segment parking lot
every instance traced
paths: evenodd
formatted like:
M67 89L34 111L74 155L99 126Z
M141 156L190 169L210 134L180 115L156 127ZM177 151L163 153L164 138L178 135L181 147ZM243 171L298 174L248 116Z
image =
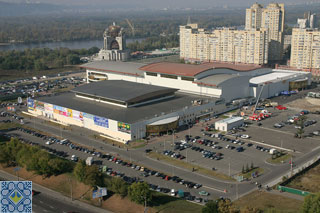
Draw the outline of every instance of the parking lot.
M51 76L33 77L36 79L28 78L16 80L11 80L0 82L0 94L1 100L6 100L6 99L10 100L15 99L20 96L22 97L38 95L45 95L50 94L56 91L77 86L84 83L85 81L83 77L85 75L82 73L75 73L70 76L66 73Z
M301 112L297 109L278 110L271 108L267 108L272 114L272 116L259 122L246 120L247 125L240 129L217 135L215 131L210 131L205 127L214 127L214 122L224 118L214 118L194 124L192 128L180 131L171 135L167 135L151 138L147 146L129 151L113 148L107 151L107 146L100 146L88 139L94 132L76 127L71 126L70 130L62 130L58 127L49 127L51 124L45 124L39 119L26 120L25 124L35 129L41 129L49 134L54 132L55 137L60 136L59 139L73 137L72 141L81 144L80 148L70 148L70 143L68 146L59 144L55 142L51 144L46 144L47 141L21 131L17 131L11 132L17 136L37 143L45 147L48 151L67 155L60 155L70 160L72 155L85 160L88 156L93 156L96 161L102 168L107 165L107 174L113 176L118 176L129 182L136 181L147 181L153 190L160 191L170 194L171 189L182 190L191 194L187 199L203 198L212 199L222 196L229 196L222 190L227 189L233 190L230 184L226 182L221 185L210 184L210 179L215 177L206 177L198 173L186 170L175 165L165 164L154 159L148 158L144 151L149 150L198 166L234 177L240 173L242 168L252 164L263 169L263 176L277 167L265 161L272 157L269 153L271 147L281 151L281 148L296 157L300 156L318 147L320 140L319 136L306 137L302 139L293 137L297 130L294 124L286 124L286 121L292 116ZM305 136L319 129L320 115L312 114L307 114L307 120L314 120L318 122L305 128ZM0 120L4 121L9 120L20 122L14 117L2 117ZM284 127L278 128L273 126L277 123L284 123ZM203 190L209 192L209 196L198 194ZM194 188L197 183L205 185L198 189ZM158 171L150 166L145 165L157 165ZM140 167L143 166L147 169L142 172ZM132 169L131 160L136 166ZM193 174L201 176L194 179ZM103 153L103 157L99 157L99 152ZM248 135L248 137L241 137L241 135ZM135 157L131 159L131 152ZM86 149L92 152L85 152ZM192 135L187 138L186 135ZM117 156L120 152L121 156ZM181 177L173 177L177 175ZM200 177L199 181L196 180Z
M314 123L304 128L303 138L294 137L297 132L297 125L293 123L287 123L288 119L295 115L299 114L302 110L290 108L286 110L280 110L271 107L266 109L271 113L271 117L258 122L247 119L245 122L247 126L226 134L220 137L209 137L215 132L209 131L205 132L205 127L214 124L214 122L223 118L207 120L209 121L196 124L191 128L175 134L174 139L171 135L153 138L154 143L147 148L152 148L165 155L172 156L172 152L177 153L172 158L176 158L176 155L183 156L182 158L177 158L188 163L210 169L216 169L216 171L229 175L236 175L240 173L243 167L254 162L254 165L264 169L264 173L271 171L273 166L265 161L271 158L270 149L282 150L294 156L292 157L298 157L311 151L320 145L320 137L312 133L320 130L319 124L320 120L320 115L310 113L306 115L306 121L313 121ZM182 142L188 145L182 149L178 149L177 145ZM273 127L277 123L282 123L284 126L280 128ZM190 140L185 140L185 136L191 134ZM250 138L241 138L241 135L248 135Z
M84 160L92 156L94 159L94 164L97 164L102 171L104 166L106 167L104 172L108 175L118 177L129 183L132 183L138 181L144 181L148 182L151 189L160 192L166 193L173 196L178 196L178 190L183 191L186 198L187 199L194 202L202 203L209 199L214 199L218 198L216 195L206 194L205 188L203 188L201 184L182 179L169 173L165 173L144 167L132 161L132 162L124 160L116 154L107 152L103 150L97 150L94 148L73 143L68 140L63 140L24 128L18 128L18 129L10 131L8 135L14 137L19 138L20 140L33 146L39 146L50 153L76 162L81 159ZM202 191L203 195L198 194Z

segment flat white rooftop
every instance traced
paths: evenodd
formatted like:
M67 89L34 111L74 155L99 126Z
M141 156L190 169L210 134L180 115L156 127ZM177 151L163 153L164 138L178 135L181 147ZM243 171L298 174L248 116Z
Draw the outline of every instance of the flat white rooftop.
M228 124L236 122L243 120L243 118L241 117L229 117L231 118L227 118L222 120L220 120L215 123L227 123Z
M289 78L291 78L295 76L295 75L298 76L298 74L296 73L284 72L280 72L276 71L278 72L274 72L267 74L251 78L249 81L250 83L255 84L260 84L268 82L275 82L285 80Z

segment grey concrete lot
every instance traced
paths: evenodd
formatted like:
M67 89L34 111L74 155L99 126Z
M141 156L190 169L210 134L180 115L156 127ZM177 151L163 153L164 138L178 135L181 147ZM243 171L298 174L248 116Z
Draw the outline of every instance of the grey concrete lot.
M172 181L167 181L159 177L151 176L147 177L143 177L142 174L143 172L135 170L130 167L120 165L110 161L93 156L95 161L96 160L102 161L102 165L106 166L114 171L118 173L123 173L127 176L131 177L135 177L139 179L165 188L179 190L183 190L195 196L210 199L216 199L219 197L213 193L211 187L202 187L198 189L188 188L183 185L176 183ZM67 152L69 156L66 158L69 159L73 155L75 155L81 159L85 160L92 155L87 153L82 152L74 149L70 149L68 146L56 144L56 143L49 145L44 144L47 141L37 137L24 132L18 130L14 130L9 132L9 133L29 140L44 146L52 148L56 150L61 151ZM171 167L165 174L175 176L175 167ZM203 190L207 191L212 195L206 196L200 196L198 193ZM111 152L107 152L114 154L117 158L117 154ZM140 164L133 161L131 162L138 165ZM187 181L189 179L184 179ZM199 182L194 182L197 183Z
M148 158L143 150L150 148L161 152L165 149L174 149L171 145L174 141L180 141L185 135L189 134L203 138L207 138L218 142L222 149L217 150L198 144L193 145L224 154L223 159L219 161L202 158L202 154L190 149L181 151L181 154L187 157L186 161L197 164L209 169L213 167L217 168L218 172L229 174L229 164L230 166L230 174L233 175L241 171L243 165L249 164L253 163L265 169L265 173L253 181L258 181L262 183L267 183L279 177L290 169L290 164L270 165L264 161L271 156L267 153L256 150L254 146L249 148L245 145L249 142L260 145L260 143L273 145L289 149L295 149L295 163L298 165L317 155L320 142L317 137L301 139L294 139L293 134L295 131L294 127L284 127L281 129L274 129L273 124L287 119L288 115L295 114L297 111L291 110L280 112L273 110L274 116L261 122L262 126L258 127L255 122L245 130L242 134L247 134L251 136L250 140L244 139L240 140L247 142L243 146L246 151L238 153L234 150L225 149L226 145L231 143L218 140L203 136L200 130L208 124L214 123L217 119L210 120L209 122L197 124L190 129L178 132L174 136L170 135L152 138L147 146L142 148L127 151L95 139L91 137L95 132L85 129L73 126L70 128L73 130L64 130L56 126L44 123L41 119L36 118L26 119L26 125L31 127L63 138L67 138L74 142L99 149L106 153L117 154L123 159L129 161L131 160L146 167L171 175L176 175L183 179L198 183L202 183L205 187L199 188L211 193L213 198L221 196L228 197L234 199L255 189L256 186L247 182L237 184L219 180L215 178L202 175L196 172L192 172L157 160ZM161 179L152 177L148 177L148 182L163 186L161 187L181 189L171 181L165 181ZM114 170L124 171L138 177L139 173L131 169L114 167ZM313 129L317 129L317 125L306 128L306 132ZM190 191L195 195L197 195L198 190ZM79 157L86 158L86 154L84 157L80 152ZM227 193L222 192L227 188ZM233 144L237 148L239 145ZM117 166L113 162L111 165ZM185 188L183 185L179 187ZM316 120L319 120L319 115Z
M271 118L268 118L259 122L263 125L259 126L258 127L257 122L253 122L247 130L245 134L247 134L251 136L250 140L258 142L297 151L293 154L297 155L306 153L310 151L320 145L320 137L316 136L303 138L304 139L295 138L294 135L297 131L294 124L285 124L285 126L281 128L275 128L273 125L276 123L288 121L288 117L292 116L300 112L300 111L290 109L283 111L276 110L270 109L270 112L273 113ZM307 114L307 121L312 119L317 121L317 123L311 126L305 127L304 131L305 131L304 135L307 135L312 132L320 129L320 116L313 114Z

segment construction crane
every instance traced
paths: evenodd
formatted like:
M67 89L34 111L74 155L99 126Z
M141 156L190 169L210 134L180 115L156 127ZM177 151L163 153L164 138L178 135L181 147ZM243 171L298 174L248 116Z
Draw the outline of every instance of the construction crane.
M131 29L133 37L135 36L135 29L133 24L127 19L126 20L126 21Z
M259 100L261 96L263 89L265 85L264 83L262 86L258 97L254 108L253 113L255 113L257 106L259 102Z

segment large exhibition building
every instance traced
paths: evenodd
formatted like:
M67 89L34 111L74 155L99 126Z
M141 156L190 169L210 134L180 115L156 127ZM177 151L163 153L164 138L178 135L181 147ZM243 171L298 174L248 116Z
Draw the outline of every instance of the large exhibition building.
M204 117L217 115L235 109L239 107L237 100L244 100L248 103L253 103L257 97L267 98L278 95L281 91L288 90L303 89L310 84L310 73L302 72L288 71L250 66L219 63L209 63L197 65L161 62L161 63L146 64L131 62L109 61L95 61L81 66L86 69L88 84L80 86L68 92L50 96L28 99L28 112L41 117L46 117L66 124L79 126L93 130L109 138L117 141L126 142L150 135L155 135L175 129L182 125L186 125Z

